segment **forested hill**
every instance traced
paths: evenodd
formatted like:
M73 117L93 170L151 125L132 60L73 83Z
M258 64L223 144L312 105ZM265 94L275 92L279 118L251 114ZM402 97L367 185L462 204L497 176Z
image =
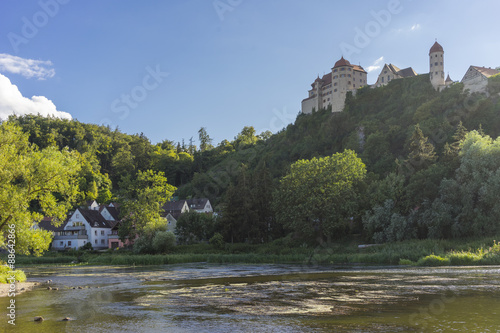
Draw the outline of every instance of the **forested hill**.
M397 224L412 223L416 210L422 213L437 210L424 208L433 205L442 196L443 180L454 178L463 162L463 148L471 130L477 130L476 142L480 138L497 138L500 134L500 76L490 78L489 96L464 94L462 84L457 83L441 92L436 92L430 84L428 75L391 81L387 86L372 89L367 87L358 90L356 96L347 95L345 111L333 114L330 110L320 110L310 115L299 114L295 122L276 134L262 133L258 135L252 127L246 127L232 140L225 140L214 146L204 127L199 130L199 147L169 141L153 144L142 134L130 135L106 127L72 121L32 116L8 119L28 133L30 141L42 148L50 146L67 147L80 153L83 166L80 172L80 186L84 196L81 200L96 199L103 203L119 197L139 172L148 170L164 172L170 184L176 186L178 197L208 197L226 219L222 232L225 237L239 235L236 226L244 226L239 239L263 239L266 229L275 220L277 208L273 204L273 194L278 186L278 180L289 172L291 164L299 160L326 156L352 149L367 167L367 176L358 189L356 200L357 213L351 217L351 232L359 232L362 228L369 237L400 239L405 233L414 237L429 237L431 228L434 236L441 236L445 224L433 229L427 225L415 225L409 230L390 229L392 233L382 232L388 228L384 221L399 218ZM281 224L273 230L273 238L280 237L286 231ZM448 225L462 212L447 211ZM464 233L467 228L457 229L456 236Z
M264 142L259 142L236 154L232 154L221 163L211 168L208 172L197 174L186 194L190 192L208 195L219 194L225 192L219 188L228 185L228 176L235 176L235 166L244 163L249 170L265 165L273 178L281 177L292 163L298 160L329 155L349 149L354 150L366 165L368 170L382 177L396 170L397 160L405 160L410 152L410 140L417 124L428 139L433 144L438 155L442 155L446 143L452 144L454 134L460 122L469 130L480 129L486 134L494 138L500 135L500 106L497 93L499 78L492 80L492 98L487 98L482 95L468 95L463 92L463 85L458 83L439 93L432 88L428 75L421 75L416 77L391 81L387 86L372 89L368 87L358 90L356 97L347 96L345 112L333 113L328 109L321 110L310 115L299 114L295 122Z

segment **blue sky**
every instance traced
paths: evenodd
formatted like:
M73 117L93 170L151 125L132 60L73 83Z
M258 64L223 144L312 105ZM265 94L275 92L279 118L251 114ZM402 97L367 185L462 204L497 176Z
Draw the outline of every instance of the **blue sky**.
M352 63L371 70L368 75L368 83L374 83L383 63L392 63L401 68L412 66L419 74L428 72L427 53L437 37L445 52L445 69L454 80L460 80L470 65L500 67L500 44L498 24L494 18L500 7L499 1L413 1L409 0L371 1L200 0L156 1L108 0L45 0L35 1L1 0L0 5L0 116L14 111L18 114L30 112L56 113L62 111L83 122L108 124L130 134L143 132L154 143L167 139L176 141L196 139L199 127L205 127L216 144L225 139L233 139L244 126L254 126L258 133L268 129L275 132L293 121L300 109L300 104L317 75L327 74L342 54Z

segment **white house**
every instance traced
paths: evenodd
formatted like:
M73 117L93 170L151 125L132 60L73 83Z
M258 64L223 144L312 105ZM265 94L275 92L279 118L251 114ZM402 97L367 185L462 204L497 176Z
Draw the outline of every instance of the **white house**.
M400 69L392 64L385 64L380 73L378 77L377 81L374 85L374 87L378 87L386 85L391 81L395 79L399 79L409 77L417 76L418 74L410 67L404 69Z
M499 73L500 71L490 68L475 66L470 66L461 81L464 85L464 89L469 91L471 93L477 92L482 93L487 93L488 78Z
M93 201L86 207L76 209L60 227L54 227L51 223L51 218L44 218L38 225L39 228L53 232L54 236L52 243L52 248L58 250L71 249L77 249L90 242L94 249L103 249L108 248L108 237L111 233L111 231L118 221L118 212L115 206L102 206Z

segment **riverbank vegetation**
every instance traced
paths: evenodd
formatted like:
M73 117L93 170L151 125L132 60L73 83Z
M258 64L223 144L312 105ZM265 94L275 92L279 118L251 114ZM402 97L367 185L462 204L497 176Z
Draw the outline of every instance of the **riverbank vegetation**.
M433 89L426 74L394 81L383 87L358 89L356 96L347 95L345 110L337 114L326 108L309 115L299 114L294 122L274 135L268 132L257 134L253 127L246 127L231 141L225 140L214 146L205 128L199 130L199 149L191 139L189 143L168 141L152 144L143 134L129 135L110 128L81 122L34 116L13 117L1 124L0 167L0 230L5 231L10 221L16 221L17 252L38 254L48 247L48 235L32 227L34 221L50 213L61 222L64 209L94 199L102 203L117 201L121 204L123 223L118 232L122 240L133 239L136 232L143 247L133 253L68 255L75 262L140 264L203 261L358 263L396 264L403 263L494 263L496 256L492 239L480 246L462 247L468 238L483 239L500 233L500 210L496 197L500 190L500 76L490 78L489 94L468 94L459 82L439 93ZM173 198L209 198L215 209L214 216L187 214L178 220L177 241L181 246L172 247L172 237L163 230L149 231L158 224L163 203ZM357 244L378 243L374 248L358 249ZM26 189L33 190L37 184L46 184L30 196Z
M48 252L41 257L27 256L18 256L17 261L19 266L42 265L123 265L132 266L173 264L202 262L213 263L241 263L254 264L261 263L315 265L353 265L357 264L374 265L411 265L415 266L472 265L500 265L500 244L496 241L500 236L465 240L409 240L359 248L359 238L354 238L335 243L327 243L317 246L297 245L290 237L265 244L255 244L241 243L227 244L221 249L209 244L178 245L168 254L147 254L139 255L127 250L111 250L103 252L90 251Z

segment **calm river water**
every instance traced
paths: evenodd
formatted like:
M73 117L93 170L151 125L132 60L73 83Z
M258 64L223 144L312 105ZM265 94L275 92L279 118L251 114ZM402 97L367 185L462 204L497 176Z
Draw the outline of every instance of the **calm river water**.
M500 267L413 268L345 267L315 267L287 265L237 265L185 264L164 266L127 268L119 267L55 267L26 269L32 282L52 280L50 285L60 290L48 290L45 283L35 290L16 297L16 327L11 327L4 316L0 324L0 329L9 332L233 332L500 332ZM10 298L0 298L0 306L5 310ZM43 316L45 321L37 323L32 320L36 316ZM71 317L73 321L63 322L63 317Z

